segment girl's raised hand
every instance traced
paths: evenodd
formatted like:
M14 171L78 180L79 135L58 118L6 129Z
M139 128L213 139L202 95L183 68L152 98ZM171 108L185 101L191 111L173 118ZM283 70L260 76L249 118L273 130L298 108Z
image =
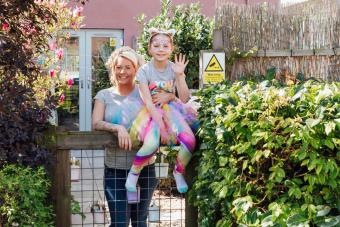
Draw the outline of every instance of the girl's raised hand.
M179 55L175 55L175 63L172 68L173 68L174 72L176 75L180 75L184 74L184 71L189 61L190 60L186 60L185 55L183 55L180 53Z

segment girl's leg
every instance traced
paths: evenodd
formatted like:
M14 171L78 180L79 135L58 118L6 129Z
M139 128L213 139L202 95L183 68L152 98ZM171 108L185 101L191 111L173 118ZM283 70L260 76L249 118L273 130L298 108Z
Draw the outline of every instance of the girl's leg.
M151 120L148 125L145 129L145 136L143 139L143 144L142 146L136 154L136 156L133 162L133 164L128 175L125 186L128 191L132 191L133 192L137 191L136 186L139 175L144 166L148 164L151 158L153 157L159 146L159 144L160 134L158 125L153 121Z
M174 108L169 104L165 109L166 116L168 120L170 128L175 132L177 136L177 140L180 144L180 149L177 156L176 164L174 172L174 176L176 181L176 185L179 192L183 193L187 191L188 187L184 179L183 173L184 175L185 168L191 159L193 150L194 151L196 143L195 137L192 131L182 115Z

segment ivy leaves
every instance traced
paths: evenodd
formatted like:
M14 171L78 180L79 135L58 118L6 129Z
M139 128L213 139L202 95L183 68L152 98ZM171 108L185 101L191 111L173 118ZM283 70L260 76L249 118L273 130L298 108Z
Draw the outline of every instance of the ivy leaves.
M282 86L274 80L268 80L260 83L248 82L225 83L212 86L198 92L201 104L199 115L201 122L201 127L199 135L205 147L200 150L201 156L197 179L191 196L200 210L200 225L205 226L222 226L236 224L243 226L306 226L310 225L327 226L336 226L340 220L339 192L340 172L339 166L340 162L340 83L323 83L312 81L290 86ZM219 218L213 220L212 215Z

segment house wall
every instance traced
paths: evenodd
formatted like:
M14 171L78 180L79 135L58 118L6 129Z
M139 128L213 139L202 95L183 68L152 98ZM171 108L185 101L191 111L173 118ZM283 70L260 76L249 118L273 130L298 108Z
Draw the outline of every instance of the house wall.
M137 21L137 17L143 13L147 16L147 20L152 18L160 13L160 0L90 0L85 4L83 13L85 17L84 28L116 29L124 30L124 44L132 46L135 38L140 33L141 29ZM202 13L209 17L213 17L215 9L215 0L200 0ZM260 2L264 2L264 0L230 0L230 1L241 4L256 4ZM173 0L172 5L197 2L197 0ZM280 0L268 0L266 1L278 6Z

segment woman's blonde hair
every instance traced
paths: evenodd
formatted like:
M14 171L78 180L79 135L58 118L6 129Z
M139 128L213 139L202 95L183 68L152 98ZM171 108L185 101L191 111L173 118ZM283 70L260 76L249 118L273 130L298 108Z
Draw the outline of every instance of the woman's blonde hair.
M137 71L140 66L144 64L144 58L133 50L133 49L127 46L124 46L119 48L112 52L105 65L107 68L109 73L110 81L113 86L117 85L116 81L115 72L115 67L117 63L117 61L119 57L123 57L131 61L133 64L136 70Z

